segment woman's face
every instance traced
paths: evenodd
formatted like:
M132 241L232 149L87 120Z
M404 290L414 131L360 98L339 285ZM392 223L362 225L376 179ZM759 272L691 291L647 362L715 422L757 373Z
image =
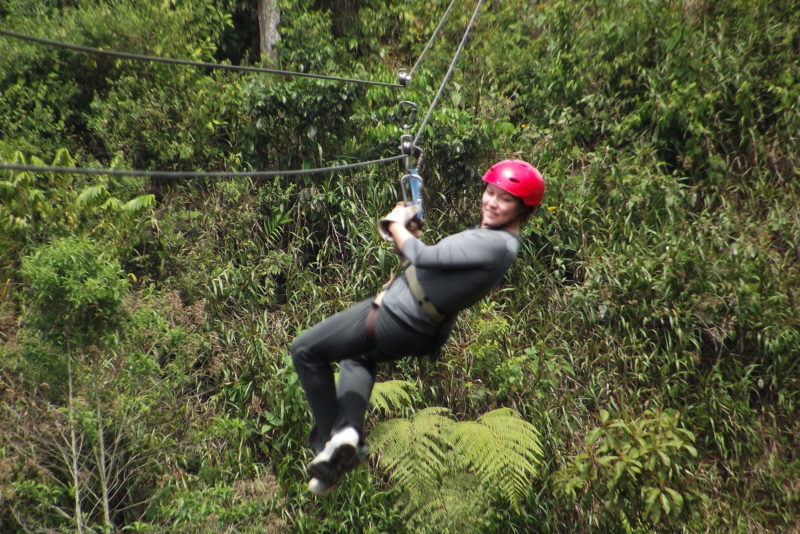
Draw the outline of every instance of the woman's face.
M520 214L521 206L520 200L515 196L492 184L487 184L482 197L482 217L481 228L501 228L516 220Z

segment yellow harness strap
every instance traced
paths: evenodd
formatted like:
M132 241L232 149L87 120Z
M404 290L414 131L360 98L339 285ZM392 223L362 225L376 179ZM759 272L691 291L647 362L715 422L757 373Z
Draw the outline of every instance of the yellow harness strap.
M429 317L437 324L442 322L447 317L440 312L424 292L417 278L416 270L415 266L411 265L406 268L405 273L411 289L419 304Z
M374 300L372 305L379 307L386 292L394 281L401 270L405 272L406 278L409 282L409 286L419 305L432 321L437 324L441 323L447 316L440 312L433 303L426 295L418 280L415 266L411 265L408 260L404 260L399 269L395 271L389 281L385 284Z

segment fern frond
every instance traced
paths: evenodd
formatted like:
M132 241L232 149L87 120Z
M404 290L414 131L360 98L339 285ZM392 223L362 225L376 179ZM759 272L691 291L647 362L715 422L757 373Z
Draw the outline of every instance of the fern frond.
M370 447L379 453L378 463L402 489L413 498L435 488L441 475L448 467L446 438L454 422L443 414L451 413L446 408L434 407L422 410L409 419L393 419L378 424L370 436Z
M57 150L52 162L52 166L70 167L74 166L75 162L69 153L67 149L62 147Z
M424 534L456 533L461 534L482 534L487 531L486 513L491 513L491 506L477 476L461 469L455 468L446 472L434 491L419 495L414 501L407 499L400 509L401 516L407 518L412 531Z
M84 189L78 196L75 201L76 205L80 206L85 205L90 205L99 203L100 200L108 195L106 185L100 184L98 185L90 186Z
M518 450L525 453L526 457L533 459L542 455L541 444L539 440L539 434L536 427L524 420L513 410L509 408L502 408L487 413L481 416L478 420L480 423L502 434L504 441L522 445Z
M155 196L152 194L146 194L135 197L122 205L122 210L126 212L126 213L135 214L145 209L151 208L155 206Z
M450 418L451 412L443 407L431 407L420 411L411 418L390 420L378 424L370 437L370 445L378 454L378 463L405 494L405 501L402 513L407 517L422 515L443 518L453 518L452 501L440 495L445 487L464 494L474 490L475 483L464 485L468 480L478 480L482 485L492 487L515 508L524 498L541 460L542 452L537 429L510 409L499 409L485 414L475 421L455 422Z
M497 488L502 496L515 506L524 498L542 455L538 432L534 426L520 418L512 409L499 409L483 415L477 421L456 423L453 427L450 442L465 467L472 467L483 482Z
M122 204L120 200L114 197L109 197L100 207L101 210L111 212L117 212L122 208Z
M374 407L385 415L397 410L412 406L414 399L420 395L415 384L406 380L388 380L390 381L379 382L375 384L370 398L370 402Z

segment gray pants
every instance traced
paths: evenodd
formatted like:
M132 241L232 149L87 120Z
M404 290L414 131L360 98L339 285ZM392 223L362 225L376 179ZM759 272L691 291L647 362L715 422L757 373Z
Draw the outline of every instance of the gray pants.
M300 335L290 347L293 362L313 415L314 423L309 439L312 448L318 452L322 449L332 433L346 426L354 426L362 437L365 415L374 383L377 362L394 360L406 356L422 356L434 352L440 344L440 340L419 334L402 323L390 312L382 306L379 310L374 331L374 340L367 339L365 328L366 317L372 305L372 299L367 299L322 321ZM338 385L334 383L332 362L340 362Z

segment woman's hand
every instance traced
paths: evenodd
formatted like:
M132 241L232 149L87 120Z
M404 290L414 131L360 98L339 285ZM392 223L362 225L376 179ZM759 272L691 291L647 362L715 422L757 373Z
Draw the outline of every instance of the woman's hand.
M415 204L407 206L403 202L399 202L392 211L383 218L379 224L379 232L382 237L388 241L394 241L397 245L397 227L408 233L407 227L412 220L416 217L419 211L419 206ZM416 225L414 229L418 231L420 225Z

